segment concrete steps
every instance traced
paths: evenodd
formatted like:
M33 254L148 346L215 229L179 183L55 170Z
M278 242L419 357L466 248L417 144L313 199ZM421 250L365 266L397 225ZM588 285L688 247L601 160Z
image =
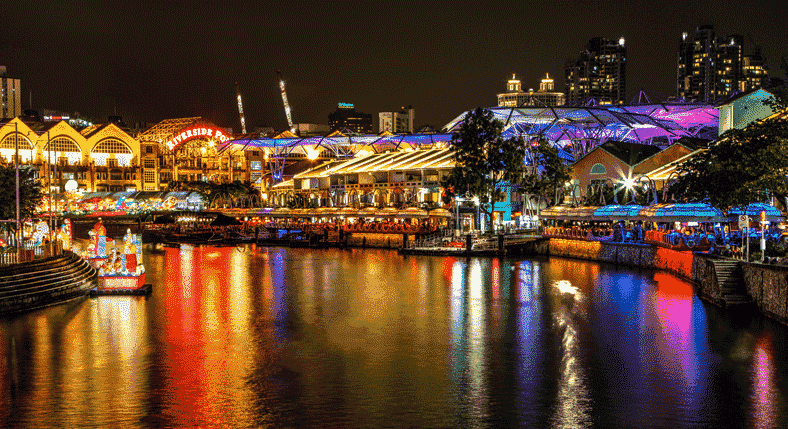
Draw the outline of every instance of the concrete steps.
M726 307L749 304L753 302L746 290L744 284L740 262L735 260L724 259L726 260L716 260L712 261L715 267L716 274L722 300L724 301Z
M89 291L97 283L97 272L89 263L71 252L64 252L63 255L27 264L18 264L0 269L0 314L7 314L30 310L56 304L87 295Z

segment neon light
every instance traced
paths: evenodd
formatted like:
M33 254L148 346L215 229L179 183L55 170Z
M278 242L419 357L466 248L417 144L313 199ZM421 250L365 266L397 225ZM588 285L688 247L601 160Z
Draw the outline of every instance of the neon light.
M354 104L348 103L340 103L342 102L338 103L338 107L341 108L354 108Z
M206 137L217 140L221 143L229 142L229 137L221 130L217 128L203 125L203 126L190 128L183 131L170 140L165 144L171 152L180 145L185 142L193 139Z

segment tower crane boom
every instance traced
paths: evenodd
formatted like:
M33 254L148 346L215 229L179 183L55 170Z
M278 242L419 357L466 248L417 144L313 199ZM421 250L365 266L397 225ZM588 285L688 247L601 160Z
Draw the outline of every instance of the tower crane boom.
M282 78L281 71L277 69L277 74L279 78L279 83L281 94L288 123L291 132L295 132L292 119L290 106L288 101L284 82Z
M243 112L242 101L239 84L238 82L235 82L235 86L237 97L237 101L242 131L243 135L247 133L245 123L245 117Z

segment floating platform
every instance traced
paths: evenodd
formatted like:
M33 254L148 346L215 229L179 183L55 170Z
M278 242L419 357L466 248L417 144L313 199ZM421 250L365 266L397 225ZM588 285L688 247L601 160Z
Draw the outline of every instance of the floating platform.
M145 284L138 288L119 288L103 289L95 288L91 289L89 294L91 297L104 296L144 296L149 295L152 291L152 284Z

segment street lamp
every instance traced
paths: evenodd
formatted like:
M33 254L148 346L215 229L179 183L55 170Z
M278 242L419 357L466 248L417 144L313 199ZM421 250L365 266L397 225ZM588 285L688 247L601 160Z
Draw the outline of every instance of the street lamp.
M19 161L18 136L19 138L18 129L18 123L14 122L15 131L14 135L15 151L15 157L14 161L15 167L15 182L16 204L16 221L15 244L17 248L17 253L19 256L20 244L19 246L20 240L19 240L21 232L20 215L20 194L19 171Z

